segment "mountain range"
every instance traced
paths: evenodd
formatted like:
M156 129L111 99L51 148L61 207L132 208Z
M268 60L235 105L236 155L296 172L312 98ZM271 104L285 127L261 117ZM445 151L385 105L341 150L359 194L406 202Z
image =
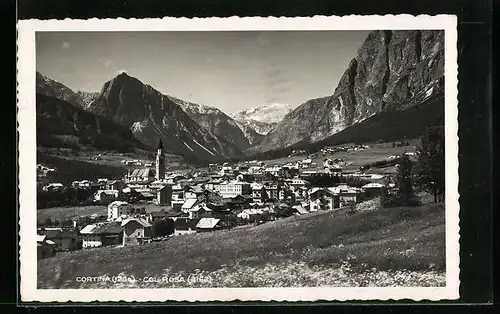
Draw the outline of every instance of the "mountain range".
M182 100L173 96L164 94L124 72L104 83L100 92L75 92L60 83L45 77L37 72L37 94L50 97L43 98L45 103L61 100L92 115L94 119L105 119L107 125L112 125L126 141L139 142L148 147L155 147L160 137L169 152L206 161L216 161L230 158L235 159L296 147L305 147L345 141L386 140L395 136L403 137L414 136L429 124L441 123L444 113L442 97L444 89L444 31L425 30L426 31L374 31L370 33L348 65L338 84L331 94L307 101L294 109L289 104L270 104L227 114L214 107ZM96 128L92 133L99 134L98 124L86 123L88 129ZM59 117L66 122L77 123L66 115ZM43 117L44 105L36 112ZM123 128L130 131L131 136L121 132ZM46 127L39 130L45 133ZM410 121L413 116L417 121Z
M358 50L357 56L351 60L332 95L310 100L301 105L285 116L281 122L264 138L260 144L251 148L249 153L258 153L283 148L299 143L306 144L323 140L347 128L388 110L405 110L424 101L434 95L442 93L444 88L444 32L431 30L419 31L372 31Z

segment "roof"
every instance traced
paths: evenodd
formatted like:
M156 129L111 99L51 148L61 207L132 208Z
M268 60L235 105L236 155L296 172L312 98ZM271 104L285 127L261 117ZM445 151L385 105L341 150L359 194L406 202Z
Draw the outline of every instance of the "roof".
M47 237L48 238L54 238L60 236L62 232L62 229L46 229L38 231L40 235L43 235Z
M296 205L291 207L296 210L299 214L305 214L309 212L306 209L300 205Z
M114 195L119 193L119 191L117 190L99 190L95 193L99 194L104 193L107 195Z
M114 224L106 223L102 223L104 224L93 224L85 226L80 232L82 234L118 234L122 232L122 230L121 226Z
M46 238L46 235L41 235L37 234L37 242L44 242Z
M383 184L377 183L369 183L362 186L363 189L374 188L383 188L384 186Z
M331 195L335 195L339 193L334 189L336 188L313 188L309 194L310 195L312 195L320 191L326 192L327 193Z
M142 196L147 197L154 197L155 195L148 191L142 191L140 192L139 192Z
M196 228L205 229L213 229L217 224L220 220L221 219L211 218L201 218L199 222L197 223Z
M191 208L190 211L195 212L200 210L201 209L208 212L213 210L204 204L200 204L198 205L197 205Z
M126 205L130 205L130 204L124 201L114 201L108 205L108 209L109 208L116 206Z
M194 206L197 201L197 199L190 199L186 200L182 206L183 209L190 209Z
M160 138L157 149L162 149L163 151L164 146L163 148L163 143L161 139Z
M151 227L152 225L148 222L145 220L141 218L128 218L123 221L122 221L121 225L122 227L129 223L129 222L134 221L135 221L144 227Z
M165 211L154 211L156 212L152 212L149 214L153 217L165 217L167 215Z
M147 177L154 176L153 171L153 169L149 168L137 168L139 169L134 169L130 175L132 177Z
M186 230L190 228L192 229L196 228L197 225L200 220L201 219L195 219L181 218L177 218L174 222L174 229L181 230Z
M192 191L194 193L203 193L205 190L203 188L196 186L192 186L191 188L190 186L190 191Z

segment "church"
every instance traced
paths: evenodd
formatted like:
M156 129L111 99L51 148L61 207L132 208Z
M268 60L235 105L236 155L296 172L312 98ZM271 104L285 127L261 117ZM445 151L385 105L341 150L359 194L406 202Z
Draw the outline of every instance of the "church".
M161 138L157 148L156 158L155 169L150 168L146 167L140 168L136 168L128 171L127 175L125 177L125 183L148 184L155 181L164 181L165 177L165 157L163 145Z

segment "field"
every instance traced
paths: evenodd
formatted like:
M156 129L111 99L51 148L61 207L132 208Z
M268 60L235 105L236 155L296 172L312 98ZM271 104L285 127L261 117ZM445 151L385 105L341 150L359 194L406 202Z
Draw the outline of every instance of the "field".
M37 212L37 220L42 221L47 218L54 219L61 221L68 219L75 219L82 216L90 216L94 214L99 215L107 215L107 206L69 206L67 207L57 207L38 209Z
M315 154L312 156L312 161L316 163L318 167L323 167L323 160L328 157L332 159L337 158L343 158L347 164L344 170L354 171L355 170L359 170L359 167L366 164L388 159L392 155L400 155L406 152L415 152L415 146L419 144L417 140L411 140L409 146L397 147L392 147L392 142L372 144L367 149L347 152L343 151L331 154L327 154L324 156L320 153ZM264 161L266 164L275 165L285 164L289 162L295 162L306 158L309 156L306 155L302 156L295 156ZM382 173L388 170L392 171L394 167L388 167L389 169L372 169L372 172Z
M417 207L403 207L361 211L351 215L344 210L320 212L286 218L256 226L247 226L226 230L173 237L165 241L130 247L101 248L61 254L38 262L38 288L113 288L198 287L356 286L443 286L445 282L445 245L444 204L430 204ZM99 281L81 283L74 280L79 276L107 276L111 278L127 278L127 282ZM364 207L362 202L357 208Z

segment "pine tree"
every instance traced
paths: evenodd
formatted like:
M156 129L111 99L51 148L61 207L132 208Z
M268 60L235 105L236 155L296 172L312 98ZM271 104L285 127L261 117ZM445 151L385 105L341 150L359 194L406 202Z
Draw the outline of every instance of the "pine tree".
M428 128L420 138L420 144L417 151L418 153L418 159L416 175L416 182L421 189L430 193L433 195L435 204L436 203L443 200L445 184L445 164L444 141L444 127L434 127L432 128Z
M398 187L399 188L398 195L401 201L406 205L413 196L413 176L412 178L413 163L407 155L403 154L400 158L399 163L397 167L397 174L396 178Z

